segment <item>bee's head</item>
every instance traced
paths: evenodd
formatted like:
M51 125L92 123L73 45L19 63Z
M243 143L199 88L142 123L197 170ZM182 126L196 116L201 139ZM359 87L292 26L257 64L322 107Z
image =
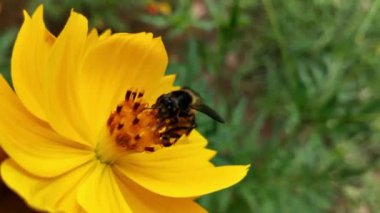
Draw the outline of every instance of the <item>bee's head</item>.
M158 117L161 119L172 117L178 115L179 111L178 101L174 98L169 95L166 94L159 97L156 102L152 107L158 110Z

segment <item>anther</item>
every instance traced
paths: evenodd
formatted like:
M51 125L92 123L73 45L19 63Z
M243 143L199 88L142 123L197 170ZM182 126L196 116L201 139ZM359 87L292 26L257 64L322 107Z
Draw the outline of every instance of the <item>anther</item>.
M134 125L138 124L140 120L139 120L136 116L132 122L133 126Z
M134 103L133 107L133 111L135 111L139 108L140 104L141 103L138 102Z
M122 106L120 105L118 105L116 109L116 112L119 114L121 112Z
M165 146L171 146L176 142L172 140L179 137L177 135L173 136L168 133L164 133L169 129L179 125L172 125L168 123L170 121L161 121L157 119L158 110L143 100L144 91L137 89L130 89L125 91L125 100L116 106L107 121L108 130L113 144L120 148L116 151L150 152L154 152ZM168 137L164 141L162 137L164 135Z
M121 146L123 147L127 147L130 140L130 136L126 134L122 135L120 135L116 137L116 143Z
M124 124L123 123L119 123L117 127L118 130L122 129L124 126Z
M135 100L137 94L135 93L137 92L132 92L131 97L132 95L132 100Z
M154 152L155 151L154 147L145 147L144 150L150 152Z
M110 126L113 121L114 117L114 116L111 115L108 119L107 121L107 125Z
M138 141L139 139L140 141L141 137L138 133L136 136L135 134L134 140Z
M127 90L126 97L125 95L125 100L130 100L132 92L131 90Z

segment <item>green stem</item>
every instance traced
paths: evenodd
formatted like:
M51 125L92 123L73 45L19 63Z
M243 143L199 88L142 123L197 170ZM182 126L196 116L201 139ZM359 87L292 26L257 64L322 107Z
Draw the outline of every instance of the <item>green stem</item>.
M372 22L376 15L380 5L380 0L375 0L372 4L368 13L359 27L358 31L356 34L356 38L362 39L364 38L366 33L371 25Z
M281 32L276 14L276 13L273 6L272 0L262 0L264 7L266 13L269 19L276 41L279 47L281 53L282 59L285 63L286 65L287 54L286 56L285 46L285 42Z

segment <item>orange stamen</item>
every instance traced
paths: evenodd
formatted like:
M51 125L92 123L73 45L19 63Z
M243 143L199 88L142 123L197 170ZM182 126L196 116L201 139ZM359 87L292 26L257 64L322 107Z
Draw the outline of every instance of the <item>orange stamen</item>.
M153 151L157 148L161 147L162 143L160 136L160 129L157 118L156 119L157 110L149 108L147 103L142 100L143 93L130 90L128 90L124 102L117 106L116 110L112 112L108 120L107 124L110 136L119 149L129 151L141 152L146 151Z

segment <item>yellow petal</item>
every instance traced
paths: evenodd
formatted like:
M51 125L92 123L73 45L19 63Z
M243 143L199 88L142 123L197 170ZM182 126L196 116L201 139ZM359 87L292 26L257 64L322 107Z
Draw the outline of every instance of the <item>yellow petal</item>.
M43 84L44 67L48 56L55 39L48 31L45 26L43 20L43 7L39 6L31 19L25 11L24 15L25 20L20 30L15 43L12 56L11 67L11 73L14 86L17 94L21 99L26 108L36 116L45 121L46 117L43 106L44 95Z
M138 185L132 181L125 177L121 175L116 173L118 178L117 179L118 184L121 189L125 199L131 208L133 212L156 213L165 212L176 213L174 212L183 213L189 213L206 212L206 210L204 209L191 199L189 198L174 198L162 196L151 192Z
M94 27L90 32L87 37L86 42L84 49L87 50L97 43L99 38L98 32Z
M182 171L184 168L189 169L208 168L213 166L209 161L216 153L215 151L208 149L203 148L208 142L195 130L191 133L190 137L193 140L189 141L186 137L181 138L174 146L165 148L160 150L153 153L141 152L143 153L135 153L123 156L115 163L122 168L130 166L145 165L151 167L157 167L164 168L168 170L175 170ZM181 165L173 167L173 161L175 161L175 165Z
M79 63L83 56L87 44L91 43L93 36L87 36L88 27L87 19L83 16L72 11L70 16L65 26L53 46L46 66L45 79L42 79L46 82L46 93L47 101L45 106L48 121L54 130L70 139L89 144L92 137L91 133L87 131L89 124L85 120L79 106L78 102L80 98L76 91L78 68Z
M101 39L98 44L89 50L86 55L81 66L80 75L78 82L80 82L78 91L81 98L82 110L85 115L87 122L91 124L89 132L96 136L105 125L109 115L124 98L127 89L144 89L147 95L152 92L152 88L156 88L164 74L167 63L167 56L163 45L161 39L153 39L151 34L141 33L137 34L117 34Z
M180 171L180 164L173 165L173 169L161 168L157 163L155 166L142 164L143 163L134 163L138 165L130 165L124 168L116 167L121 170L123 174L150 191L166 196L175 197L196 197L217 191L231 186L237 183L245 177L248 170L248 166L228 166L214 167L195 169L189 169L182 167L182 171ZM170 160L175 161L175 158Z
M99 39L102 40L109 37L112 33L113 32L109 29L105 30L100 36Z
M2 76L0 76L0 104L1 108L0 113L0 142L2 147L8 154L12 158L21 166L31 173L47 177L56 176L66 172L79 165L93 158L94 154L90 149L76 142L70 141L58 135L44 122L39 120L26 110L10 88Z
M174 81L176 76L174 75L168 75L163 78L161 78L159 84L156 85L156 88L152 89L152 92L144 96L145 102L146 100L149 104L153 104L160 95L168 93L174 90L176 90L180 88L178 87L173 86Z
M128 155L120 159L115 166L121 173L135 182L147 189L158 194L171 197L196 197L226 188L237 183L246 176L249 166L228 166L214 167L209 161L210 157L215 153L203 148L203 143L198 143L192 140L202 139L196 134L190 135L189 139L189 143L180 143L166 149L159 150L154 153L141 153Z
M25 171L12 160L6 160L1 166L1 175L4 181L10 188L16 192L23 198L24 198L29 205L34 208L51 212L82 212L81 208L78 203L76 197L77 189L82 179L84 179L91 169L94 168L94 163L87 163L61 176L54 178L41 178L33 175Z
M77 195L78 201L83 208L88 212L96 213L97 212L101 213L108 212L121 212L125 213L132 212L130 208L126 202L118 185L115 179L116 178L112 170L108 165L104 164L97 163L96 167L92 174L82 183L80 187Z

